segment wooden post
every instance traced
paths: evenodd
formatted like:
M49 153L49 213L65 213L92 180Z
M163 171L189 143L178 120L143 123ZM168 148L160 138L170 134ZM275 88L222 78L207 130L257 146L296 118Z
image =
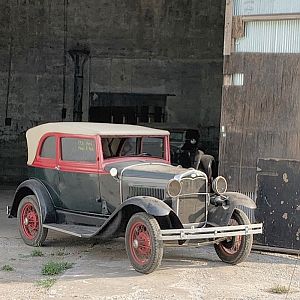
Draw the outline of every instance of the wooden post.
M224 36L224 50L223 52L224 56L229 55L231 54L232 46L232 29L233 9L233 0L226 0L225 17Z

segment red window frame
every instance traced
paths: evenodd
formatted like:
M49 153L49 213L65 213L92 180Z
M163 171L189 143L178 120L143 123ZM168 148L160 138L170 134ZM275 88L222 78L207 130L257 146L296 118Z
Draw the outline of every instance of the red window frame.
M58 157L57 164L58 162L58 167L61 171L68 172L90 173L98 172L99 168L99 136L95 135L90 135L68 134L58 134L57 144L58 148L57 157ZM61 142L62 138L69 138L88 139L93 140L95 141L96 151L96 161L93 163L88 162L72 161L66 161L62 159L62 144Z
M32 166L45 168L54 169L56 168L57 164L57 156L58 152L57 145L57 134L53 133L47 133L43 135L40 140L37 149L36 156L32 165ZM54 137L55 139L55 154L56 154L55 158L50 158L42 157L41 154L42 148L45 141L48 137Z
M142 158L145 160L153 161L158 159L162 160L162 163L166 163L170 164L170 149L169 136L160 136L152 135L142 136L138 135L130 136L124 136L126 135L120 137L125 138L133 138L137 137L144 138L144 137L151 138L163 138L164 140L164 158L144 157ZM104 159L102 149L102 145L101 138L106 138L105 136L103 137L99 137L99 143L101 152L100 159L100 166L103 166L102 170L108 164L114 162L124 161L125 157L120 157L110 158ZM126 157L126 160L136 160L137 157Z
M125 157L115 158L111 158L105 159L103 158L101 138L99 135L87 135L69 134L65 134L50 132L43 135L40 140L37 149L36 156L32 165L32 166L36 167L52 169L59 169L63 171L70 172L95 173L107 173L104 169L106 165L110 163L115 162L123 161ZM61 137L80 138L86 138L95 140L96 148L96 163L91 163L79 162L65 161L61 160ZM56 159L40 157L40 155L43 143L50 136L54 136L56 144ZM163 163L167 163L170 164L170 147L169 136L163 136L164 140L165 148L165 155L164 159L161 159ZM137 157L127 157L126 160L135 160ZM154 159L154 158L143 157L143 159L150 161ZM126 137L141 137L139 136L123 136ZM149 137L162 137L160 136L146 136Z

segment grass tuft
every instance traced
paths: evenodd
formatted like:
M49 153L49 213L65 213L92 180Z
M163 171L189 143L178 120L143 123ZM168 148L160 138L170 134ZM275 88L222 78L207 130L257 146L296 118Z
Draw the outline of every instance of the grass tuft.
M273 287L268 290L270 293L279 294L285 294L289 292L289 290L286 286L278 285Z
M40 257L44 256L43 252L41 250L37 249L36 249L32 251L31 254L32 257Z
M62 248L61 250L56 251L58 252L52 253L51 252L51 256L65 256L71 254L69 252L65 252Z
M42 274L45 275L51 275L49 276L57 275L62 273L66 270L71 268L73 265L73 263L65 262L56 262L50 261L43 266L42 270Z
M56 253L57 256L63 256L71 254L67 252L66 252L63 250L58 250Z
M46 279L42 279L37 281L36 284L41 287L48 289L53 286L53 285L56 281L58 279L54 278L48 278Z
M3 265L1 269L3 271L5 271L10 272L14 270L14 268L12 266L8 265Z

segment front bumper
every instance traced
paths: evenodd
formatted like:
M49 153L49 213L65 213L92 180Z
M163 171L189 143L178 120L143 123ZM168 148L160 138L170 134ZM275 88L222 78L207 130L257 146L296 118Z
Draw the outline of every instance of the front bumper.
M160 230L160 239L164 241L181 240L197 240L214 238L218 238L236 236L246 235L261 234L262 232L262 223L257 224L241 225L232 226L214 227L210 227L194 228L194 224L191 224L190 228ZM187 223L186 226L184 227L188 227Z

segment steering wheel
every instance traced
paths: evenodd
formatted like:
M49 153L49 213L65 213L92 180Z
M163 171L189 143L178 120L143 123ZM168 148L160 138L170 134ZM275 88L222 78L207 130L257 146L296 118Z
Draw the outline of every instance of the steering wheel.
M144 152L137 155L138 156L152 156L152 155L146 152Z

